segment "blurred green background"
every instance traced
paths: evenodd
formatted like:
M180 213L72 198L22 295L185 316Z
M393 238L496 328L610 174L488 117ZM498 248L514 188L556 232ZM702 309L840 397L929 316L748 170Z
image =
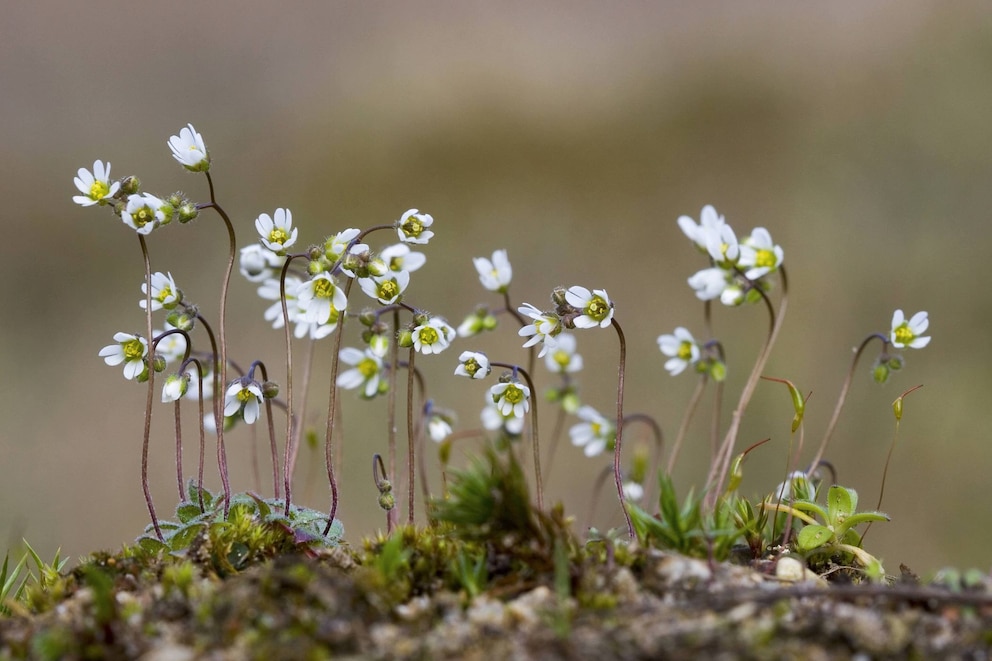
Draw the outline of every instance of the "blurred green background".
M106 211L72 205L74 171L100 158L113 164L113 175L139 174L147 190L207 199L206 182L175 164L165 141L189 121L201 131L211 152L219 199L237 221L241 246L253 240L252 220L260 213L290 207L306 244L345 227L390 222L410 206L434 214L437 233L407 300L458 322L479 301L498 302L478 285L470 258L506 247L515 269L513 299L543 306L553 285L581 284L609 290L630 344L628 411L654 413L672 438L693 385L691 376L668 377L655 338L681 324L702 333L701 308L684 280L704 264L674 222L713 203L741 235L763 225L785 249L792 294L781 341L765 372L813 391L807 416L807 459L823 431L855 345L870 332L886 331L894 308L930 311L933 341L884 387L871 383L868 352L828 456L867 506L874 505L893 425L891 402L913 384L927 385L908 400L883 506L894 522L874 527L866 545L894 572L901 561L921 573L946 565L989 567L990 375L988 262L992 161L992 7L981 2L753 3L359 3L175 2L138 6L99 1L21 3L7 7L0 31L0 139L5 155L0 327L0 545L15 547L23 535L47 557L59 546L72 557L134 540L148 519L138 482L144 391L96 356L117 330L144 328L138 306L142 267L135 235ZM169 270L208 317L215 315L227 241L221 223L207 212L194 226L166 228L150 237L154 270ZM383 401L364 402L347 392L341 516L352 541L382 525L369 468L371 452L384 451ZM783 386L760 386L741 434L741 445L773 436L748 462L744 493L770 490L783 474L792 409ZM420 360L437 404L459 410L462 429L475 426L485 386L449 378L459 350L480 347L494 358L525 360L509 323L503 333ZM266 326L255 288L236 276L231 296L232 355L244 363L265 358L278 380L282 335ZM749 370L767 321L761 308L716 309L715 328L729 351L731 393ZM610 331L581 332L584 401L608 412L614 399L616 339ZM585 523L590 485L604 465L563 443L547 488ZM166 515L175 501L169 407L156 407L151 488ZM706 421L699 421L676 474L682 490L705 479ZM303 454L296 491L310 506L327 506L321 466ZM229 438L235 488L252 488L251 436L242 430ZM622 524L620 513L607 491L593 521L600 528ZM316 364L326 366L330 346L323 344Z

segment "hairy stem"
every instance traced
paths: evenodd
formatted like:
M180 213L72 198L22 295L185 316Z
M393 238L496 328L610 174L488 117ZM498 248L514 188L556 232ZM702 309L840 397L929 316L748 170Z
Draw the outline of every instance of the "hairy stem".
M705 389L707 382L707 377L704 373L698 381L684 413L674 442L666 469L666 475L671 476L673 470L689 427L689 425L694 415Z
M146 288L146 328L148 347L148 376L141 465L141 479L143 491L154 529L158 538L164 540L158 521L151 495L148 482L148 452L149 448L152 412L154 397L154 346L152 342L153 332L151 314L151 282L150 259L144 235L138 235L144 263Z
M624 388L626 353L626 346L625 337L621 327L615 317L611 321L612 325L617 332L620 350L618 372L616 434L614 453L614 476L619 502L624 515L629 537L633 539L635 535L633 524L626 503L620 466L622 458L622 435L624 418L623 409Z

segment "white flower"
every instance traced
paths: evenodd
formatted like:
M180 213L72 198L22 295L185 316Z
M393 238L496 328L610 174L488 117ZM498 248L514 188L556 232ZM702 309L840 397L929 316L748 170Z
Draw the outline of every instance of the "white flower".
M551 352L546 354L545 359L547 369L554 373L573 373L581 370L583 366L583 357L576 353L576 340L573 334L562 332L555 338L556 346Z
M505 416L512 416L521 419L529 409L530 389L525 385L515 382L495 384L489 391L499 413Z
M194 172L205 171L209 169L210 158L201 135L195 130L192 124L188 124L188 126L182 129L178 136L171 136L168 143L175 159L187 169Z
M417 209L408 209L396 223L397 230L400 241L405 243L420 244L427 244L430 239L434 236L434 232L428 229L433 223L432 215L419 213Z
M282 267L284 260L270 250L265 249L261 244L255 243L240 249L239 268L240 272L249 282L261 282L274 276L276 269Z
M361 232L358 228L349 228L334 235L326 239L324 248L326 259L333 263L338 261L345 253L348 249L349 244L358 237Z
M512 413L508 416L501 413L493 399L489 390L485 394L486 404L480 415L482 426L489 431L494 431L502 429L506 433L513 436L517 436L521 434L523 430L525 422L522 417L515 417Z
M182 295L170 273L155 272L151 277L151 310L156 311L161 309L172 310L182 299ZM139 302L140 309L146 309L147 298L142 298ZM141 292L147 296L148 288L144 281L141 286Z
M297 296L301 307L304 311L303 320L310 323L326 324L330 322L336 322L339 316L347 308L347 299L342 289L338 287L333 278L325 273L320 273L300 285L297 290Z
M657 342L662 353L670 358L665 364L665 368L673 376L680 374L688 367L694 365L699 361L701 352L698 344L688 330L683 327L677 327L673 334L666 334L658 337Z
M389 271L397 272L402 271L409 273L417 270L423 266L426 261L426 256L422 253L412 251L404 242L387 247L380 252L379 257L385 264Z
M466 376L473 379L483 379L490 373L491 369L489 359L484 353L468 351L460 353L459 359L459 363L454 372L455 375Z
M703 252L707 251L708 238L713 232L718 232L720 227L726 224L723 216L718 214L714 207L706 204L702 209L698 226L691 217L683 215L679 217L677 221L679 226L687 237Z
M916 313L907 321L902 310L898 308L894 313L891 326L890 339L893 346L901 349L907 347L916 349L926 347L932 338L920 336L929 328L928 312L923 311Z
M739 281L732 279L726 286L720 295L721 303L727 306L737 306L744 302L745 298L745 293L743 287Z
M448 416L438 413L433 413L430 417L427 424L428 428L428 434L432 441L440 443L453 433L451 421Z
M389 350L391 338L386 334L373 334L368 340L368 349L375 355L381 357L379 358L385 357Z
M784 252L781 246L774 244L768 231L761 226L753 230L750 236L740 244L740 257L738 265L747 269L744 275L750 280L755 280L780 267L784 258Z
M787 481L779 484L773 492L773 499L776 501L790 501L798 499L807 500L815 500L816 496L816 491L815 486L810 478L805 472L797 470L790 473Z
M438 354L447 348L455 335L454 329L439 317L433 317L424 324L416 326L411 332L413 344L416 351L425 354Z
M130 195L121 216L123 222L140 234L147 235L159 225L165 223L165 215L163 209L164 201L148 193Z
M388 305L398 301L409 284L411 275L405 271L395 271L386 276L359 279L359 284L363 292L371 298L375 299L384 305Z
M642 485L633 481L625 481L622 486L625 498L629 501L633 501L635 502L640 501L644 494L644 490Z
M724 224L706 234L706 250L715 263L725 268L730 268L738 262L740 255L740 246L731 225Z
M224 415L228 417L237 414L240 410L244 421L248 424L253 424L258 418L262 392L258 383L243 377L234 381L229 385L225 395Z
M263 317L267 321L271 321L274 329L283 328L285 321L282 308L280 289L280 280L275 278L268 278L257 290L258 296L266 300L276 301L264 313ZM285 282L285 295L287 303L287 311L290 322L296 322L300 311L298 300L296 294L303 282L298 277L287 274Z
M262 244L275 253L282 255L295 243L298 233L298 229L292 227L292 217L290 209L277 208L274 213L274 218L265 213L260 214L255 221L255 227L259 234Z
M148 343L146 339L138 335L117 332L113 337L115 343L107 346L100 350L99 356L103 357L107 365L114 366L124 363L123 373L125 378L130 380L140 375L145 370L145 361L148 351Z
M90 206L96 204L106 204L120 189L120 182L110 183L110 173L111 165L108 161L105 167L101 160L95 160L92 173L85 168L80 168L74 180L76 187L82 194L72 198L74 202L83 206Z
M165 403L177 401L187 393L190 378L188 374L172 374L166 377L162 392L162 402Z
M167 365L182 359L185 354L187 346L186 338L182 333L174 332L160 338L155 345L155 350L156 354L161 355L165 360ZM165 332L176 330L176 327L166 321L162 330L156 330L154 337L161 337Z
M531 319L534 322L519 329L518 335L522 337L529 337L522 347L526 348L535 345L540 341L543 345L538 357L544 357L548 349L554 349L557 345L556 336L560 334L562 330L561 319L555 314L542 312L533 305L526 303L517 309L520 314Z
M339 387L347 389L353 389L362 386L362 395L367 398L372 398L379 392L380 378L382 367L382 358L367 350L363 351L352 347L345 347L340 352L340 360L353 368L340 373L336 382Z
M599 455L608 447L615 443L615 430L612 422L603 416L591 406L584 405L578 410L577 415L584 422L571 426L569 433L571 442L574 446L583 448L584 454L588 457Z
M717 267L713 267L701 270L688 279L688 283L696 293L697 298L704 301L719 298L728 284L728 272L721 268Z
M605 328L610 325L613 317L614 309L606 291L601 289L590 291L584 287L578 286L573 286L568 288L565 295L568 304L580 310L583 313L572 321L576 328L591 328L597 326Z
M488 290L496 292L505 292L512 279L512 268L507 256L507 250L496 250L492 256L492 260L482 257L473 258L473 262L478 273L481 284Z

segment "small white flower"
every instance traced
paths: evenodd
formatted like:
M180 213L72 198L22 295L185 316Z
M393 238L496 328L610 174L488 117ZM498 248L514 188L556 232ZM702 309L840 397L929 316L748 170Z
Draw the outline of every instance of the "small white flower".
M665 368L673 376L680 374L688 367L694 365L699 361L701 352L698 344L688 330L683 327L677 327L673 334L667 334L659 336L657 342L662 353L670 358L665 364Z
M890 336L890 340L893 346L900 349L907 347L917 349L927 346L932 339L928 336L922 336L929 326L928 313L924 311L918 312L907 321L902 310L898 308L893 314Z
M398 243L384 249L379 253L379 257L385 264L389 271L397 272L402 271L410 273L417 270L423 266L426 261L426 257L423 253L412 251L409 246L403 243Z
M424 324L416 326L411 332L413 344L416 351L425 354L438 354L447 348L455 335L454 329L439 317L433 317Z
M260 403L263 397L261 389L257 382L243 378L234 380L229 386L225 394L224 416L228 417L233 416L240 411L244 420L248 424L253 424L259 416Z
M326 324L330 322L336 322L338 317L347 308L347 299L342 289L338 287L333 278L325 273L320 273L300 285L297 290L297 295L300 305L304 311L303 320L310 323Z
M165 215L163 209L164 201L148 193L130 195L121 216L123 222L140 234L146 235L165 222Z
M743 268L747 269L744 275L750 280L755 280L779 268L784 260L784 252L781 246L774 244L768 231L764 228L760 227L754 229L750 236L740 244L740 257L738 265Z
M805 472L797 470L790 473L787 481L779 484L773 492L773 499L776 501L790 501L798 499L809 500L815 500L816 496L816 492L815 485Z
M398 301L409 284L411 275L405 271L395 271L386 276L371 278L359 278L359 284L363 292L371 298L375 299L384 305L388 305Z
M525 422L524 418L520 417L515 417L512 413L508 416L501 413L493 399L489 390L485 394L486 404L481 413L480 417L483 428L489 431L503 430L507 434L514 436L518 436L522 433Z
M430 417L427 424L428 428L428 434L433 442L440 443L453 433L450 417L440 413L433 413Z
M525 385L515 382L495 384L489 391L499 413L505 416L512 416L521 419L529 409L530 389Z
M522 337L529 337L522 347L526 348L535 345L540 342L542 347L538 357L544 357L548 349L553 349L557 347L556 337L562 332L561 319L554 313L544 313L531 304L526 303L518 308L518 312L522 315L529 318L534 322L519 329L518 335Z
M507 251L504 249L495 251L492 256L492 260L482 257L473 258L473 262L478 273L481 284L488 290L496 292L505 292L512 279L512 268L507 256Z
M348 249L349 244L358 237L361 232L358 228L349 228L334 235L326 239L324 248L325 252L325 258L332 263L337 262L345 253Z
M363 351L352 347L346 347L340 351L340 360L353 368L340 373L336 382L339 387L347 389L362 387L362 393L364 397L371 398L378 394L380 383L380 375L382 368L382 358L367 350Z
M155 345L155 350L156 354L161 355L165 360L167 365L182 359L185 354L187 346L186 337L181 333L176 332L163 336ZM175 326L166 321L162 330L156 330L154 337L158 337L169 331L175 330Z
M644 490L642 485L633 481L625 481L622 486L626 500L635 502L640 501L644 494Z
M280 289L280 280L275 278L268 278L257 290L258 296L266 300L276 301L264 312L263 316L266 321L270 321L275 329L282 328L285 323L282 307ZM287 311L290 322L296 322L300 309L296 294L303 282L298 277L287 274L285 282L285 293L287 304Z
M276 269L281 268L285 260L258 243L254 243L240 249L239 266L240 273L250 282L261 282L276 275Z
M740 245L733 230L730 225L725 224L707 234L707 242L706 247L707 251L716 264L725 268L730 268L738 262L740 255Z
M183 299L171 273L156 272L151 275L151 310L156 311L161 309L172 310ZM142 298L139 302L140 309L145 309L147 302L146 298ZM142 293L147 296L148 286L144 281L141 286Z
M574 446L583 448L584 454L588 457L599 455L609 446L614 445L616 436L613 423L589 405L584 405L578 410L577 415L584 422L571 426L569 433L571 442Z
M702 210L700 217L700 222L698 226L691 217L683 215L678 218L678 225L686 235L701 251L706 252L710 234L719 232L719 228L725 224L724 217L718 214L713 206L705 205Z
M573 373L581 370L583 366L583 357L576 353L576 340L574 334L563 332L556 337L556 347L545 355L545 362L548 370L554 373Z
M565 295L568 304L580 310L582 314L575 318L573 322L576 328L591 328L597 326L605 328L611 324L614 312L614 307L605 290L599 289L591 291L582 286L573 286L568 288Z
M277 208L274 213L274 218L265 213L260 214L255 221L255 226L260 236L261 243L275 253L282 255L297 241L298 229L292 227L292 217L290 209Z
M455 375L466 376L473 379L484 379L491 371L490 363L488 358L484 353L468 351L460 353L459 359L459 363L454 372Z
M713 267L701 270L688 279L688 283L696 293L697 298L704 301L719 298L728 285L729 273L723 269L718 267Z
M165 403L177 401L187 393L190 378L188 374L172 374L166 377L162 392L162 402Z
M205 171L209 169L210 159L207 149L201 136L194 128L192 124L180 130L179 136L171 136L168 143L175 159L187 169L194 172Z
M389 336L385 334L374 334L368 341L368 348L373 354L382 358L386 356L389 350L391 341Z
M108 162L105 166L99 159L94 162L92 173L85 168L80 168L74 180L75 185L82 194L72 198L74 202L83 206L89 206L97 204L106 204L120 189L120 182L110 182L110 170L112 165Z
M115 343L107 346L100 350L99 356L103 357L107 365L114 366L124 363L123 373L125 378L130 380L140 375L145 370L145 359L148 353L148 343L146 339L138 335L117 332L113 337Z
M396 223L399 240L405 243L420 244L427 244L434 235L434 232L428 229L433 223L432 215L419 213L417 209L408 209Z

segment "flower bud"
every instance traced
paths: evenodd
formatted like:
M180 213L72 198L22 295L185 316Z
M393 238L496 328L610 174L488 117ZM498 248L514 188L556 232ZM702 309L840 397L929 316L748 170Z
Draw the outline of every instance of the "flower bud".
M422 312L417 312L413 317L413 326L422 326L428 324L431 318L429 314Z
M413 338L411 330L407 329L401 331L397 334L397 338L398 346L402 348L408 348L414 345Z
M160 373L163 372L167 365L165 357L160 354L156 353L153 359L153 367L156 373Z
M376 321L376 313L373 309L369 308L364 308L359 315L359 322L363 325L369 328L372 328Z
M187 201L178 207L178 219L181 224L187 223L193 220L198 216L199 210L195 204Z
M880 384L884 384L888 379L890 372L888 363L879 361L881 362L876 363L872 370L873 379Z
M272 399L278 396L279 390L279 386L277 383L270 381L266 381L261 384L261 389L264 399Z
M167 322L176 328L184 331L188 333L194 329L196 317L195 316L195 309L191 312L187 307L187 311L181 311L176 310L171 312L167 317Z
M551 297L552 301L556 307L560 307L567 304L566 299L566 290L563 286L558 286L554 288Z
M121 182L120 190L124 197L138 193L140 189L140 181L137 177L132 175L124 178Z

